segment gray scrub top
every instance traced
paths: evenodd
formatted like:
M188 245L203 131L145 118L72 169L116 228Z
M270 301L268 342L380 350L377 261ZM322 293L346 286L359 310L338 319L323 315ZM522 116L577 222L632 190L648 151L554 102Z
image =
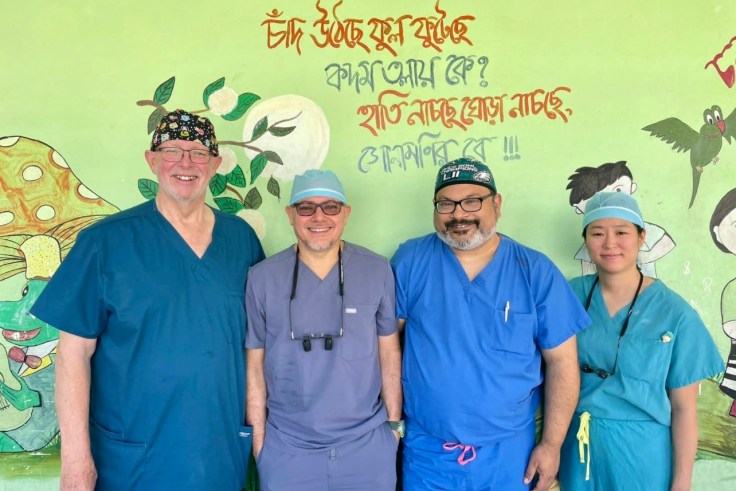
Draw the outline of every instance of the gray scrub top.
M351 441L367 433L386 421L386 409L380 397L381 375L378 351L378 336L386 336L396 332L394 277L388 261L366 249L346 242L342 254L344 274L344 297L340 298L338 265L322 280L300 261L296 294L290 302L293 271L296 258L295 250L292 246L250 269L246 290L246 308L248 315L247 349L265 348L265 378L268 394L268 421L266 435L269 444L286 451L303 450L319 450ZM322 339L312 340L312 350L305 352L301 341L290 338L291 329L298 338L310 333L339 334L341 322L343 327L343 337L334 337L332 350L326 350Z

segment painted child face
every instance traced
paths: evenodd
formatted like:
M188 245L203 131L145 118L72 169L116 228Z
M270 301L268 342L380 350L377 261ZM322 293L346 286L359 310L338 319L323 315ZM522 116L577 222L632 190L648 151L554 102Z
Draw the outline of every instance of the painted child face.
M718 241L732 254L736 254L736 209L732 209L721 221L720 224L714 227L714 232Z
M599 190L599 192L622 192L631 195L636 191L637 185L627 176L621 176L617 180L605 187ZM584 214L585 207L590 198L588 199L584 199L574 205L577 214Z

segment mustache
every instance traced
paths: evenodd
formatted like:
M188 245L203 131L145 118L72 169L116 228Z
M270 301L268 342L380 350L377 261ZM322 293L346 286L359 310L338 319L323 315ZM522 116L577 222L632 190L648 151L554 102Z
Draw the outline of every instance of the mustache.
M457 226L468 225L474 225L479 228L480 222L477 218L472 220L468 219L461 220L453 219L444 224L446 229Z

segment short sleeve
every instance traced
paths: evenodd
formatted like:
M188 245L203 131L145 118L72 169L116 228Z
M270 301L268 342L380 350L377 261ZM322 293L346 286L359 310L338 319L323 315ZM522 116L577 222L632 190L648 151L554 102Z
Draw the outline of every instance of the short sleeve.
M52 326L69 333L90 339L99 337L107 326L107 311L104 295L104 280L100 265L100 252L93 231L86 230L80 233L74 246L56 271L31 310L32 314Z
M381 299L376 316L378 335L385 336L393 334L397 329L395 291L395 282L392 270L388 263L384 261L385 269L385 274L383 287L384 293Z
M246 285L245 300L247 319L247 330L245 347L249 349L260 349L265 346L266 330L266 321L265 312L262 299L258 298L257 292L264 289L257 287L257 274L252 267L248 274Z
M531 286L534 292L538 323L537 342L541 349L551 349L559 345L591 324L591 320L570 287L567 281L559 270L547 258L539 267L534 269L535 274L531 281Z
M412 265L412 256L411 247L407 244L402 244L391 259L391 265L395 279L395 290L396 318L401 319L407 319L408 313L408 286L410 278L410 273Z
M682 316L673 339L674 343L670 366L666 382L666 389L673 389L686 386L722 372L725 367L723 361L709 332L696 312L686 304L686 310Z

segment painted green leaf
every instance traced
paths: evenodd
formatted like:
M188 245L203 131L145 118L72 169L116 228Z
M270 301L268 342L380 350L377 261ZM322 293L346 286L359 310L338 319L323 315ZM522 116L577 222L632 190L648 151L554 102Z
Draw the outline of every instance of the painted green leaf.
M239 95L237 104L234 110L227 114L222 116L222 118L228 121L234 121L242 117L245 113L256 101L260 99L258 95L251 93L244 93Z
M138 189L144 198L150 200L155 198L158 192L159 187L157 182L150 179L144 178L138 179Z
M204 89L203 94L203 100L205 107L210 108L208 104L208 100L210 95L223 87L226 79L223 77L211 83Z
M292 127L272 127L267 130L273 135L277 137L281 137L285 136L289 134L297 127L294 126L290 126Z
M260 193L256 187L253 187L247 194L245 198L243 203L245 208L257 210L261 206L262 202L262 198Z
M154 94L153 98L153 102L158 105L162 105L168 102L173 92L174 87L175 83L175 78L173 75L171 78L159 85Z
M227 177L219 174L215 174L209 183L209 188L213 196L217 196L221 194L225 191L227 183Z
M268 119L266 115L262 119L257 122L253 129L251 139L250 141L254 141L264 134L268 128Z
M268 161L265 155L261 153L254 158L251 162L250 168L251 182L251 186L257 178L261 174L265 167Z
M267 185L267 189L270 194L274 196L280 201L280 186L277 180L272 177L268 181Z
M264 151L263 154L265 156L267 160L275 163L280 165L284 165L281 159L277 153L272 151Z
M240 187L245 187L247 183L244 173L242 169L239 164L227 175L227 181L235 186Z
M155 129L158 124L165 114L165 112L159 108L156 108L149 116L147 124L147 131L150 135Z
M241 210L245 208L241 202L236 199L229 197L218 197L213 199L221 211L228 213L234 214Z

